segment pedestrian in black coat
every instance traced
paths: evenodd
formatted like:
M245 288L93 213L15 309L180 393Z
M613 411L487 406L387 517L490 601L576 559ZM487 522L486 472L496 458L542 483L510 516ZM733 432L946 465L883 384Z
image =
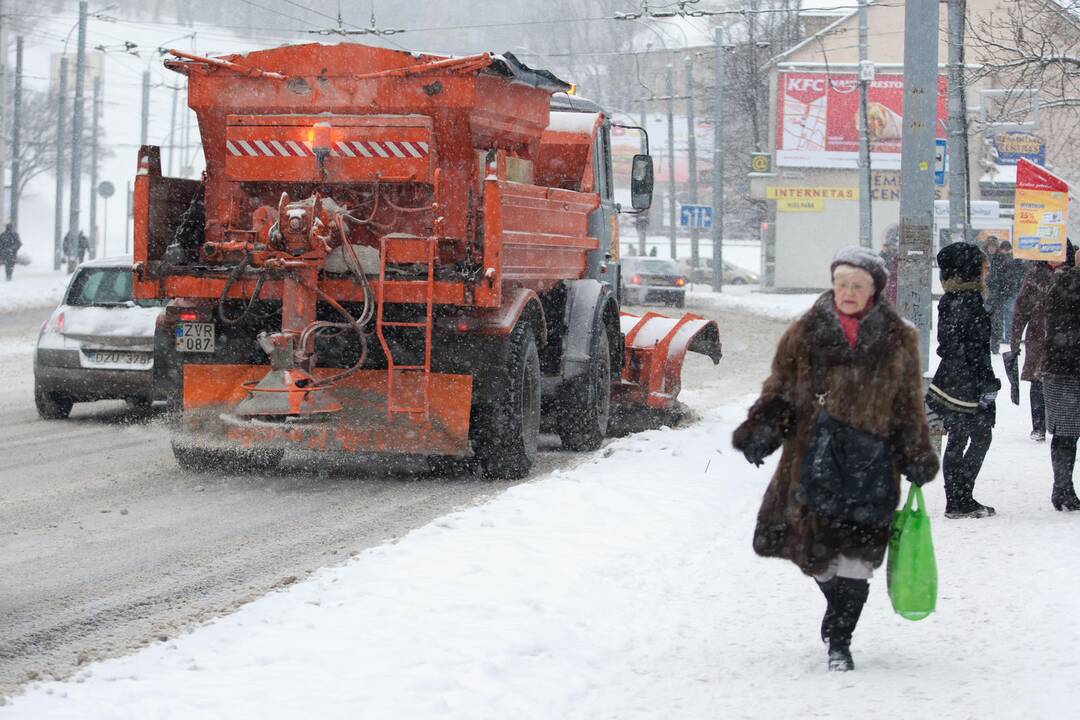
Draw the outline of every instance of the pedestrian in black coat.
M975 481L991 443L996 416L995 398L1001 386L991 367L991 319L983 303L981 277L985 257L975 244L959 242L944 247L936 256L945 293L938 304L938 354L941 360L927 393L927 404L941 419L948 438L942 462L947 501L945 516L949 518L979 518L995 515L994 508L979 503L972 496Z
M6 224L4 232L0 234L0 263L4 264L6 280L9 281L12 279L13 269L17 259L18 250L20 249L22 244L19 235L12 227L10 222Z
M1080 435L1080 271L1075 266L1075 249L1070 241L1067 246L1066 264L1055 270L1052 283L1044 301L1046 336L1041 372L1047 412L1047 429L1053 436L1051 444L1051 456L1054 479L1051 501L1055 510L1080 511L1080 500L1076 495L1072 479L1078 439Z

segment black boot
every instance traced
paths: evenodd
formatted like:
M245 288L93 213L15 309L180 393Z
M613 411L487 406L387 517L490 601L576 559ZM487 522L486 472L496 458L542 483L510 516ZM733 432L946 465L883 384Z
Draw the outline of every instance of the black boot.
M1072 479L1075 459L1077 440L1073 438L1054 436L1051 443L1051 455L1054 478L1054 482L1051 499L1054 509L1060 511L1080 511L1080 499L1076 495Z
M835 577L827 581L815 581L827 601L827 606L822 621L820 631L821 638L823 643L828 643L834 621L835 611L835 600L837 580Z
M849 671L855 669L850 649L852 636L868 596L869 585L867 580L835 577L834 613L828 635L828 671Z

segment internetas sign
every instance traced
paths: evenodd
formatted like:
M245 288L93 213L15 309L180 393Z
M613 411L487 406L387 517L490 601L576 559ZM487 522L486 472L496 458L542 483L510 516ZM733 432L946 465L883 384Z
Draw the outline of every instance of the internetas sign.
M778 75L776 166L857 168L860 119L858 75L854 73L784 72ZM895 170L900 168L900 151L903 123L903 76L898 74L878 74L868 89L868 125L871 144L871 162L875 169ZM946 78L938 77L937 137L945 138L946 100Z

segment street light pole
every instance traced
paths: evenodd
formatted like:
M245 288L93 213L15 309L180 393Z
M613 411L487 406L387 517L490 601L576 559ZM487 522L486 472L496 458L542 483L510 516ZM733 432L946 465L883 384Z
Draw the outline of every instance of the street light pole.
M714 94L713 117L714 128L713 145L713 162L712 195L713 219L711 232L713 248L712 253L712 290L721 293L723 285L722 265L723 259L724 185L724 156L722 147L724 110L724 51L721 27L714 30L714 46L715 50L714 69Z
M867 0L859 0L858 7L860 114L859 153L860 183L859 208L860 245L867 248L872 247L871 182L871 159L868 120L868 88L872 74L872 67L868 58L868 19Z
M949 164L949 212L950 242L966 240L967 214L967 192L966 137L964 117L963 45L964 41L966 0L949 0L948 7L948 126L949 139L947 152L951 156Z
M676 194L674 136L674 71L672 63L666 66L667 74L667 119L668 141L669 214L669 227L670 255L672 260L677 259Z
M932 309L931 300L931 266L933 213L935 194L933 180L935 160L936 116L938 92L938 0L907 0L905 7L904 92L901 161L901 185L898 274L898 306L902 316L919 330L922 367L924 373L928 368Z
M81 145L83 132L86 28L87 20L87 0L80 0L76 66L75 92L73 112L72 143L72 151L68 231L72 248L78 256L77 238L79 233L82 151Z
M688 188L689 202L696 205L698 201L698 188L696 146L696 121L694 107L694 85L692 69L693 59L689 54L684 60L684 67L686 79L688 144ZM699 265L699 231L695 223L691 228L691 268L696 271Z

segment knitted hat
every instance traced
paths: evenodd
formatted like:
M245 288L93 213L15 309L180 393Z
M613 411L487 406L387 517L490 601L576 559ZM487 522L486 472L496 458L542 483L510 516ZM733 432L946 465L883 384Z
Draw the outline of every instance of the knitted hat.
M941 249L937 255L937 261L942 282L955 278L964 282L976 281L981 279L983 263L986 257L976 244L962 241L958 241L950 244Z
M830 269L830 276L834 273L838 265L849 265L865 271L872 276L875 287L875 294L881 292L887 284L889 274L882 257L876 251L857 245L850 245L842 248L835 253Z

